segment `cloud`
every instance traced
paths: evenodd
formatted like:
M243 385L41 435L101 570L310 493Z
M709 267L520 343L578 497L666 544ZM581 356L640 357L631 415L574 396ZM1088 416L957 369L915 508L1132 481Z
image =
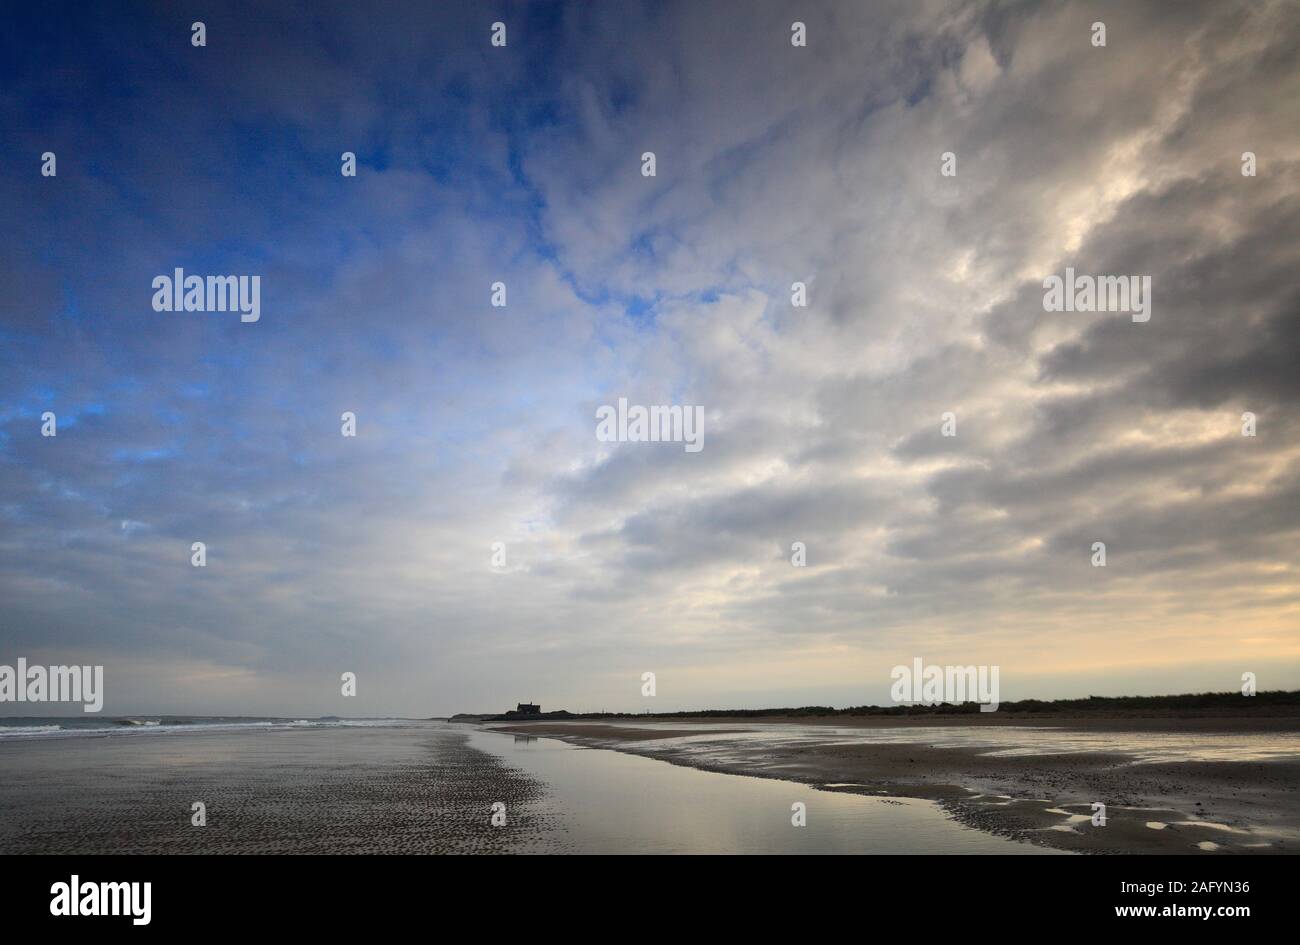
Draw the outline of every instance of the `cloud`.
M23 153L59 150L56 180L14 161L0 175L13 206L0 273L0 655L97 653L132 684L107 710L423 715L495 707L527 697L575 708L641 708L639 673L654 668L675 709L766 691L807 703L874 686L900 658L1001 663L1008 681L1070 673L1102 692L1110 664L1164 666L1163 686L1238 658L1295 686L1297 402L1300 132L1287 117L1300 92L1300 18L1293 4L1116 6L902 3L879 5L807 4L808 49L789 46L789 11L779 4L510 5L510 45L494 50L473 8L398 5L379 21L339 4L293 20L260 5L212 16L206 51L166 19L113 20L97 13L74 40L51 42L67 11L27 14L4 45L17 75L0 99ZM263 275L263 321L151 311L149 279L170 269ZM618 399L704 405L705 448L597 441L594 410ZM1151 276L1153 317L1043 311L1042 279L1069 266L1082 273ZM341 705L334 680L347 669L361 678L357 704ZM41 411L60 415L58 438L39 437ZM341 151L358 153L358 178L338 175ZM208 569L188 566L194 540L209 545ZM359 437L339 436L341 411L357 412ZM1108 542L1108 568L1088 564L1094 540ZM1107 21L1108 46L1088 43L1093 18ZM807 283L809 307L790 305L792 282ZM1239 174L1245 150L1259 155L1258 177ZM790 564L791 542L807 543L807 568ZM491 567L491 542L506 542L507 567ZM943 151L957 154L957 177L938 174ZM657 152L657 177L639 175L645 150ZM1240 436L1242 412L1258 416L1258 436ZM488 301L495 281L509 286L505 309ZM957 437L939 434L944 411L957 415Z

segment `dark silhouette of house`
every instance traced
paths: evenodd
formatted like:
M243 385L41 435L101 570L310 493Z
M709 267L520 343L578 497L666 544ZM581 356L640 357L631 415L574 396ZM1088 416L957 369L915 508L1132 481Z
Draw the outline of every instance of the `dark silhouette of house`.
M528 703L517 704L516 714L525 715L536 715L540 714L540 705Z

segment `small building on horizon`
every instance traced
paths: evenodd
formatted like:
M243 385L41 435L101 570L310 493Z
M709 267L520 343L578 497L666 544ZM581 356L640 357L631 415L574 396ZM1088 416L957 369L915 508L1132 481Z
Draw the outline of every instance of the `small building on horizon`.
M540 714L540 705L529 703L518 703L516 713L523 715L536 715Z

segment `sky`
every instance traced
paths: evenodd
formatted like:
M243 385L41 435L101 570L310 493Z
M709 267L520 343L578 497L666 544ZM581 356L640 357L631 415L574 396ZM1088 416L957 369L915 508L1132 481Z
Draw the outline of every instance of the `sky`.
M1300 5L1293 2L693 2L37 5L12 15L0 44L0 660L105 666L105 714L429 715L502 710L526 699L575 712L887 703L895 664L998 665L1002 700L1239 689L1245 671L1264 689L1300 689ZM260 276L262 315L153 310L153 279L174 271ZM1152 314L1045 311L1043 280L1066 271L1150 277ZM701 406L704 447L598 439L596 410L619 402ZM67 706L4 705L0 714L67 713ZM44 412L56 414L57 436L41 436Z

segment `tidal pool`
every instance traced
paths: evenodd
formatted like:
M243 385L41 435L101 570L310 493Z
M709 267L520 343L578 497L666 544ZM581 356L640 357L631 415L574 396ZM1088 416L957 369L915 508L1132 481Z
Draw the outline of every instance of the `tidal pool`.
M554 837L556 844L578 853L726 853L1039 854L1060 852L987 834L957 823L932 802L905 798L882 798L821 790L795 782L709 772L610 750L583 748L553 739L477 731L470 736L470 746L496 756L547 786L545 796L531 803L563 837ZM793 826L795 803L805 804L806 826Z

